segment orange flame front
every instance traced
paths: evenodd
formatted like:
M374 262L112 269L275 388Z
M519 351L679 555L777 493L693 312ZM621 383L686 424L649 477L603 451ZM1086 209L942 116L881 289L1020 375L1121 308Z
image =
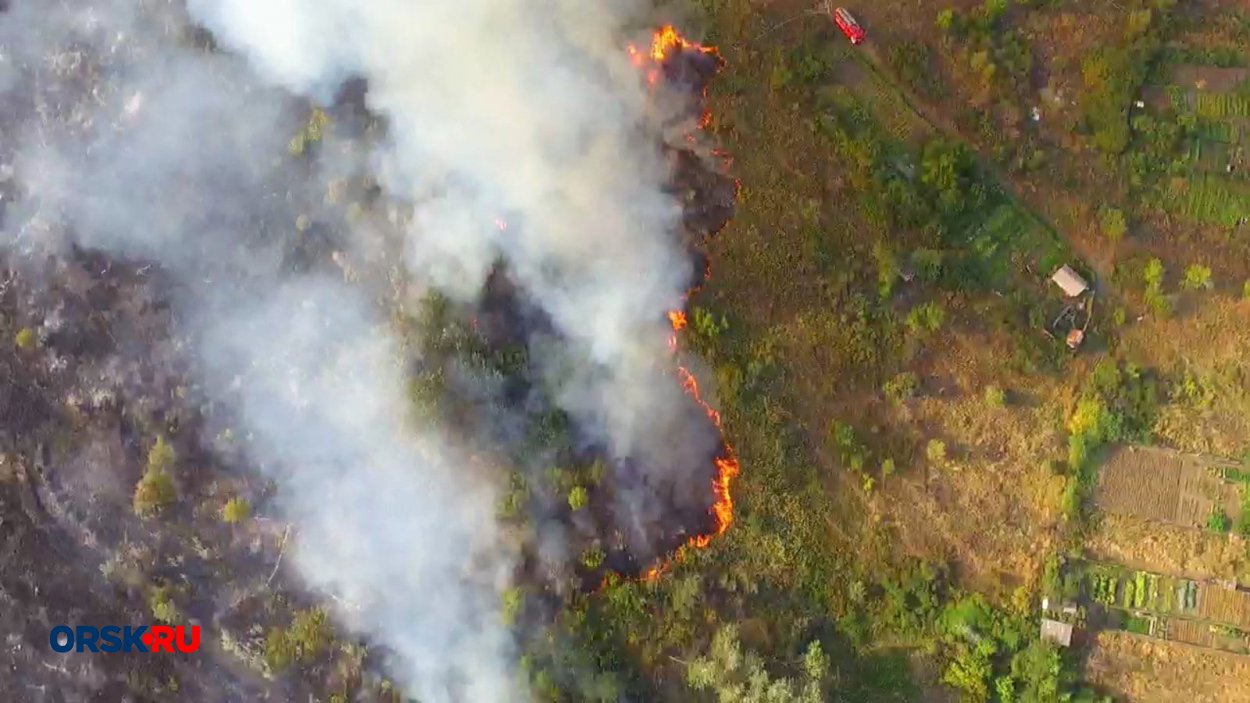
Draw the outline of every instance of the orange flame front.
M628 45L627 50L631 61L636 67L643 68L648 63L654 64L645 72L647 83L652 86L658 83L660 75L660 66L677 51L686 50L695 51L706 54L718 54L716 47L707 47L686 39L671 25L665 25L654 31L650 51L646 52L633 45Z
M734 521L734 506L731 493L731 484L740 472L740 464L731 446L724 440L720 414L703 399L695 376L686 367L678 366L676 370L683 389L703 410L722 436L722 453L714 459L715 472L712 481L714 502L710 509L715 524L711 532L690 537L682 547L647 570L642 577L644 581L654 581L688 548L702 549L707 547L713 539L725 533ZM677 51L689 50L707 54L717 54L715 47L706 47L690 41L681 36L673 26L667 24L655 31L649 53L631 45L627 47L631 62L637 67L646 69L646 81L653 86L658 82L662 65ZM668 342L670 350L676 353L678 334L689 326L685 310L668 311L668 318L673 330ZM703 112L697 129L707 128L712 122L711 112ZM701 284L685 294L687 299L696 292ZM693 141L693 136L688 134L688 140Z

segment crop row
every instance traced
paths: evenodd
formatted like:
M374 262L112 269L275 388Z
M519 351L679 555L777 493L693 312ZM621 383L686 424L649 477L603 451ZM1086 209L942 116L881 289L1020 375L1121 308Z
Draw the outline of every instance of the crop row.
M1235 117L1250 117L1250 95L1239 93L1217 92L1200 92L1195 95L1194 108L1195 113L1201 118L1223 119Z

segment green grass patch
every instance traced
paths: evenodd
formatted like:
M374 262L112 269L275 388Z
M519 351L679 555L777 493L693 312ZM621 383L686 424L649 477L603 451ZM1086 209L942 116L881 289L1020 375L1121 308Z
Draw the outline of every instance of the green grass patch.
M1204 175L1188 181L1187 186L1175 195L1176 205L1180 212L1191 219L1200 222L1230 227L1235 226L1244 218L1250 218L1250 186L1212 175Z
M1250 117L1250 95L1238 93L1216 92L1199 92L1195 94L1194 111L1200 118L1214 119L1241 118Z

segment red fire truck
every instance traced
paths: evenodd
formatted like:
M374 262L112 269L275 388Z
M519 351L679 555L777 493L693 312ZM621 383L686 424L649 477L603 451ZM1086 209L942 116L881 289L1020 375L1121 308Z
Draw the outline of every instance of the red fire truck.
M866 33L850 13L844 7L837 7L832 14L832 18L841 30L847 37L853 45L859 45L866 38Z

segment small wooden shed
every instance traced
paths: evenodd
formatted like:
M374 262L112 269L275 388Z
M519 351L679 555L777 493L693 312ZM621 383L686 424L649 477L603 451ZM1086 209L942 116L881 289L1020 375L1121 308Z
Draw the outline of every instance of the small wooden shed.
M1077 297L1086 291L1089 287L1087 282L1068 265L1064 265L1058 269L1052 274L1051 279L1054 283L1060 287L1068 297Z
M1041 622L1041 628L1040 635L1043 640L1048 640L1060 646L1065 647L1071 646L1074 626L1071 624L1047 618L1043 618Z

